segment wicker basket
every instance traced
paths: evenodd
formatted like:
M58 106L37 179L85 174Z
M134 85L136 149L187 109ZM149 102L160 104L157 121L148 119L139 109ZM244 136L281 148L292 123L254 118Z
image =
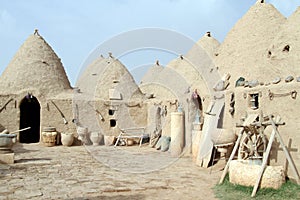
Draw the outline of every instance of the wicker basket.
M55 146L56 139L57 133L58 132L42 132L42 136L44 145L48 147Z

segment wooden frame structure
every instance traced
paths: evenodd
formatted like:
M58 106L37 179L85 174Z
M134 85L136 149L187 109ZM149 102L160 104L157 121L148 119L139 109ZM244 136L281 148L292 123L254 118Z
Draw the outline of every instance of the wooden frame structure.
M240 144L242 138L245 131L245 129L253 128L253 126L259 127L271 125L273 129L267 146L266 150L263 155L262 165L260 170L259 175L255 184L252 192L251 197L255 197L257 191L261 181L264 172L266 168L272 145L274 141L275 137L277 137L284 152L287 160L290 165L293 172L295 176L297 183L300 184L300 177L296 167L284 143L282 138L281 137L277 128L280 125L284 125L285 123L284 122L280 122L280 118L281 117L277 116L274 122L273 117L274 116L270 115L268 116L267 121L262 122L262 118L266 118L261 116L259 120L259 122L253 122L258 116L258 114L253 114L248 116L243 125L238 125L238 127L242 127L242 128L238 136L238 138L234 146L233 150L227 163L224 169L223 173L219 182L219 184L222 184L227 173L229 168L230 163L233 159L235 155Z
M119 141L121 140L119 139L132 139L139 138L139 147L141 147L142 143L145 133L145 127L134 127L136 128L131 128L121 129L120 133L117 137L117 139L114 146L116 147L117 146Z

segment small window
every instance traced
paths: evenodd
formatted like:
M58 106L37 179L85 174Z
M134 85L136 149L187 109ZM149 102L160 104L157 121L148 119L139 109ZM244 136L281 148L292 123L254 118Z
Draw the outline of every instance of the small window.
M111 119L110 122L110 127L115 127L116 125L116 120L115 119Z
M287 45L283 48L283 52L289 52L290 48L290 47L291 46Z
M257 93L252 93L254 94L250 94L249 99L249 104L250 108L254 110L259 108L259 94Z
M113 110L109 109L108 112L109 115L114 115L115 110Z

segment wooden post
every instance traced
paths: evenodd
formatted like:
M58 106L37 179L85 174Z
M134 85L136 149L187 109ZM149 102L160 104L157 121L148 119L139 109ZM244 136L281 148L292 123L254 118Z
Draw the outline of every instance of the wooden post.
M300 177L296 167L286 147L276 127L275 123L272 119L272 117L270 120L272 124L274 131L275 129L276 136L277 136L282 147L286 157L290 165L292 170L293 170L297 183L300 184Z
M254 197L255 196L260 183L262 177L267 164L268 159L272 145L273 142L275 137L275 130L273 130L271 134L269 142L267 146L266 153L264 154L262 163L261 170L260 170L258 178L255 184L252 192L251 197Z
M290 137L289 140L287 148L288 152L298 152L298 149L296 148L292 148L292 140ZM287 176L288 164L289 164L287 159L286 159L284 164L285 176ZM279 148L277 149L283 151L283 149L281 148Z
M222 184L227 173L229 168L229 165L234 156L235 155L240 143L242 137L244 132L244 127L240 132L237 139L232 152L230 156L228 161L227 162L225 167L223 173L219 182L219 184Z
M30 129L32 127L29 127L25 128L11 132L10 134L11 134L24 131Z
M269 142L267 148L266 152L264 155L261 171L260 172L256 183L253 189L253 191L251 197L253 197L255 196L259 185L263 174L266 167L267 162L270 152L275 136L277 136L278 139L284 151L286 157L296 177L297 182L298 184L300 183L300 179L299 174L295 165L284 143L277 129L277 123L280 124L280 118L276 119L276 124L272 118L271 114L269 117L269 121L270 121L273 128L272 134L271 134Z

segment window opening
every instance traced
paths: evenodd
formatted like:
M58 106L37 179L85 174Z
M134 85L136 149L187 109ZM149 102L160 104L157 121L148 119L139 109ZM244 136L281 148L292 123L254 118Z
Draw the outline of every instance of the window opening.
M111 119L110 122L110 127L115 127L116 125L116 120L115 119Z
M109 115L114 115L115 111L116 110L113 110L109 109L108 112Z
M250 108L254 110L259 108L259 94L257 93L253 93L255 94L250 94Z

